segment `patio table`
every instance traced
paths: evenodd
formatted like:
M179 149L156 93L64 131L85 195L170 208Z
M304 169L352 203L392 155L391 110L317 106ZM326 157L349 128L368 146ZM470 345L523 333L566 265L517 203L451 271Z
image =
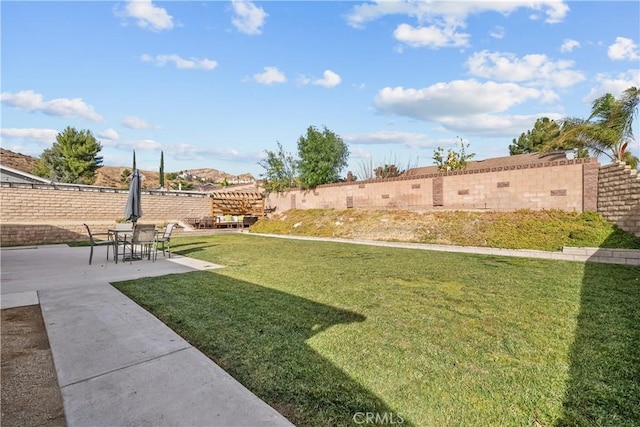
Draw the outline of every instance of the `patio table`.
M124 262L127 240L133 236L133 230L113 229L108 229L108 233L112 236L114 243L114 257L116 265L118 262L119 247L121 243L123 247L122 257Z

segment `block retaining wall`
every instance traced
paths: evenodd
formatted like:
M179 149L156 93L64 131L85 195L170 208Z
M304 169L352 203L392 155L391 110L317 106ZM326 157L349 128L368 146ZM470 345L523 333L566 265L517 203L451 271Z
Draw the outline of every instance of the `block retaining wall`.
M624 229L640 234L640 179L635 171L620 165L611 165L600 168L594 158L536 163L499 168L470 170L446 174L436 174L361 182L343 183L319 187L312 191L292 190L286 193L270 194L266 204L277 212L283 212L292 208L311 209L398 209L418 211L449 210L472 210L559 209L581 212L596 209ZM86 232L82 224L86 222L97 232L105 231L123 217L128 192L124 190L92 186L16 184L2 183L0 190L1 223L0 238L4 246L86 240ZM144 215L140 222L161 225L167 222L210 215L210 197L207 193L143 191L142 204Z
M640 176L637 171L622 163L616 163L604 166L599 170L598 189L598 198L597 209L605 218L621 227L621 228L640 236Z
M327 185L310 190L293 189L287 192L271 193L266 204L277 212L284 212L290 209L397 209L419 211L439 210L475 210L510 211L520 209L558 209L580 212L597 209L598 162L593 158L530 163L529 164L460 171L443 174L433 174Z

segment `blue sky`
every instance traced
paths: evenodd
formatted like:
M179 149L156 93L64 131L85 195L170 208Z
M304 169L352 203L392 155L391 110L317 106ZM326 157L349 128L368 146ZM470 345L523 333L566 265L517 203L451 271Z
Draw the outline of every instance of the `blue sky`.
M618 96L630 86L640 86L640 2L584 1L390 1L370 2L348 1L232 1L144 1L40 2L3 0L0 4L2 45L1 60L1 144L5 149L38 156L55 141L55 135L67 126L91 130L103 146L104 165L130 166L133 148L139 168L157 170L162 149L167 172L210 167L233 174L250 173L257 177L265 171L256 163L280 142L286 151L296 153L297 141L309 126L326 127L340 135L350 148L349 169L357 174L367 164L395 163L402 167L431 165L434 147L450 148L461 137L479 159L507 155L510 141L533 127L536 118L588 117L592 100L608 92ZM631 148L638 155L638 142Z

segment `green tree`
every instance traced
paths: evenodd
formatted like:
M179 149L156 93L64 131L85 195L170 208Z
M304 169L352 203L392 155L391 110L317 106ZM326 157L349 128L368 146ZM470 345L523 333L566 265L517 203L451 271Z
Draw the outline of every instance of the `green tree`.
M126 183L129 179L132 173L131 169L125 168L121 171L120 178L120 182L122 183Z
M379 166L374 170L375 178L390 178L397 177L401 175L406 171L400 169L394 164L386 164L383 166Z
M542 117L537 119L532 130L522 133L518 139L513 139L512 143L509 147L510 155L522 154L560 150L568 150L575 149L577 152L577 157L588 157L588 151L579 142L576 138L569 135L560 136L571 128L572 123L565 121L559 123L546 117Z
M546 117L536 119L533 129L521 134L517 140L514 138L511 145L509 147L509 151L511 155L539 152L543 150L550 142L556 140L560 135L560 125L553 120Z
M39 161L33 169L34 173L58 182L81 184L93 184L96 178L95 172L102 164L102 157L98 155L102 147L89 130L83 130L79 131L69 126L64 131L57 134L56 139L51 148L44 150Z
M185 191L192 190L194 187L193 183L192 183L181 178L179 178L176 182L172 182L172 184L171 185L172 189Z
M579 148L587 149L597 156L604 155L612 161L625 162L634 168L638 166L638 158L631 153L630 146L635 140L633 133L633 123L638 111L638 104L640 100L640 90L635 87L631 87L624 91L619 99L608 93L594 100L590 116L585 120L578 118L565 118L560 138L561 142L565 140L575 141Z
M300 184L302 188L312 188L319 185L336 182L340 181L340 172L346 167L349 154L348 146L339 136L325 127L322 132L313 126L309 126L307 130L306 136L301 136L298 141L298 152L299 160L298 164Z
M164 183L165 185L164 178L165 178L164 173L164 162L163 151L161 151L160 165L159 172L159 186L162 188L164 188Z
M466 151L470 145L469 143L465 143L463 139L460 137L456 144L460 144L460 148L457 152L453 149L448 149L446 155L445 155L443 147L437 147L433 155L433 159L438 168L442 172L446 172L466 169L467 165L467 161L474 157L476 153L467 153Z
M264 188L268 191L282 191L291 188L295 186L297 170L297 160L289 153L285 152L280 142L277 142L278 150L274 151L265 150L267 157L257 163L265 169L265 173L260 175L264 180Z

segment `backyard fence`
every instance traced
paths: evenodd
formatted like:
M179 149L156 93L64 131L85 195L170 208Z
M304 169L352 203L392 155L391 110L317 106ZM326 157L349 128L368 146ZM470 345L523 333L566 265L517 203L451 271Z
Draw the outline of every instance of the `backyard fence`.
M422 173L396 178L351 182L322 186L307 191L296 189L283 193L270 193L266 199L258 192L214 193L159 191L143 191L142 200L143 216L139 222L159 225L192 217L212 216L217 213L241 215L243 210L256 215L285 212L290 209L399 209L417 211L450 210L477 210L558 209L577 212L597 211L622 228L640 236L640 178L636 171L619 164L608 165L601 168L595 158L543 160L526 157L512 156L505 165L497 162L479 162L468 170L449 173ZM104 231L123 218L128 191L114 188L60 184L31 184L2 182L0 188L1 226L2 245L35 244L87 239L82 223L87 223L97 231ZM533 159L528 163L516 163L523 159Z

